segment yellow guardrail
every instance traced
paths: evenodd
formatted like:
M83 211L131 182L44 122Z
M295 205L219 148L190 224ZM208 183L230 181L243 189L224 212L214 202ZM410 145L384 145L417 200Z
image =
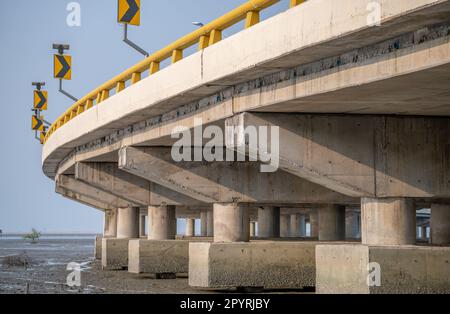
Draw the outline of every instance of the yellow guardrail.
M222 31L244 20L246 29L260 22L260 11L261 11L279 2L281 0L250 0L230 12L189 34L181 38L150 56L102 85L89 93L75 103L51 125L46 135L44 144L56 130L80 114L107 99L111 90L115 88L117 94L126 88L126 82L131 80L131 84L135 84L141 80L141 74L147 71L151 75L159 71L161 62L171 57L172 64L182 60L184 50L196 44L199 44L199 50L204 49L216 43L222 39ZM290 7L297 6L307 0L290 0Z

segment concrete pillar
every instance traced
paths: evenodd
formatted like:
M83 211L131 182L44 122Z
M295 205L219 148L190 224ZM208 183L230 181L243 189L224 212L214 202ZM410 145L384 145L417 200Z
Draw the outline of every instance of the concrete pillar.
M319 225L318 212L315 208L314 210L311 210L309 214L310 220L310 237L313 238L318 238L319 234Z
M300 237L300 224L299 215L295 214L292 214L290 217L290 232L289 236L293 238L297 238Z
M413 199L404 198L362 198L361 203L362 218L361 221L362 243L366 245L377 245L381 246L398 245L414 245L416 242L416 212Z
M345 237L348 239L355 239L359 238L359 217L358 213L354 210L351 209L346 211L345 218Z
M201 215L201 235L202 237L206 237L207 235L207 212L201 212L200 217Z
M195 219L186 219L186 231L185 233L186 237L194 237L195 235Z
M258 210L258 237L263 238L280 238L280 207L260 207Z
M117 218L117 238L120 239L139 238L139 217L140 209L137 207L130 207L128 208L119 208Z
M302 237L306 237L306 215L302 214L301 214L297 215L297 216L299 228L299 236Z
M328 205L330 206L321 207L318 212L319 222L319 241L338 241L345 240L345 207L337 205Z
M421 231L421 239L424 241L428 240L427 239L427 226L425 225L423 225L420 227Z
M249 242L250 238L250 222L249 209L247 204L227 203L229 204L214 204L214 242Z
M214 215L213 210L208 210L207 215L207 237L213 237L214 235Z
M250 222L250 237L256 237L256 222Z
M140 230L139 228L140 233L140 237L145 237L146 235L145 229L146 223L146 215L140 215Z
M105 212L105 225L106 223L105 229L106 227L105 233L105 237L112 238L116 238L117 236L117 210L110 210Z
M149 215L151 218L152 227L151 228L151 233L149 233L149 240L168 240L175 239L177 229L176 210L176 206L158 206L160 207L149 206Z
M281 215L280 218L280 237L282 238L286 238L290 237L290 215Z
M431 209L431 221L430 228L431 230L430 235L431 243L437 245L441 245L450 244L450 205L446 204L432 204Z

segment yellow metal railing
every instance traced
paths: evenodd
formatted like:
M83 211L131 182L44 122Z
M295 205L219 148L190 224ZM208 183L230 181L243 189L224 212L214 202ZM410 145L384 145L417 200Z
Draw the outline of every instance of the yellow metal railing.
M109 97L110 91L114 89L117 94L126 88L126 82L131 80L131 84L135 84L141 80L141 74L147 71L151 75L159 71L161 62L171 57L172 64L180 61L183 57L183 50L197 44L200 51L216 43L222 39L222 31L244 20L246 29L260 22L260 11L273 5L281 0L250 0L230 12L189 34L181 38L120 74L89 93L75 103L51 125L46 135L44 144L56 130L77 116L104 101ZM297 6L307 0L290 0L290 7Z

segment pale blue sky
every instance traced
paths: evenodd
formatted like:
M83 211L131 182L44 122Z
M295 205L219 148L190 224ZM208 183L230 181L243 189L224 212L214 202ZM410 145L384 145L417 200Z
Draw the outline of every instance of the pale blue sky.
M41 146L34 138L30 125L33 90L31 81L46 81L49 94L49 111L45 113L46 120L52 121L73 103L58 92L58 81L52 78L52 43L70 43L73 60L72 82L65 83L65 88L75 96L80 97L117 74L141 60L141 56L121 42L122 28L116 21L117 0L77 0L81 7L81 27L68 27L66 23L66 5L72 1L60 0L16 0L12 1L0 1L0 10L3 14L0 20L0 90L3 121L0 136L0 228L5 232L24 232L34 227L43 232L101 232L104 218L100 212L63 198L54 192L54 182L45 177L41 169ZM209 22L246 1L244 0L142 0L141 27L130 27L129 37L151 53L195 29L191 21ZM284 0L274 7L264 11L263 18L287 9L289 0ZM225 36L230 36L237 28L225 32Z

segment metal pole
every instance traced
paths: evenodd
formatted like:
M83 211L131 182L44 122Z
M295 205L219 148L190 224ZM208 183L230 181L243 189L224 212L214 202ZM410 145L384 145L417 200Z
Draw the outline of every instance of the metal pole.
M123 37L123 41L137 51L142 54L146 57L149 57L149 53L130 40L128 38L128 25L126 24L124 24L124 30Z
M59 86L59 92L76 102L79 100L64 90L62 84L62 79L60 79Z

